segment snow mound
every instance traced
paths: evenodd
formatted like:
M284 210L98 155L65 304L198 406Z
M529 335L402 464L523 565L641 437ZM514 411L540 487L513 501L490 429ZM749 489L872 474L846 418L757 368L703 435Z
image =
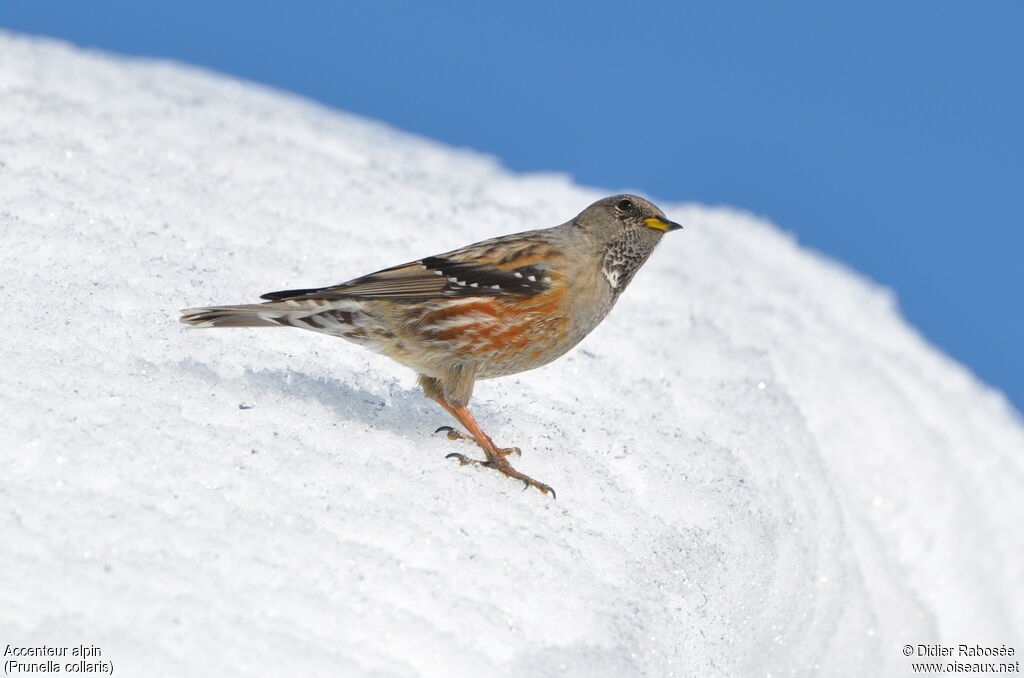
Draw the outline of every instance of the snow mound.
M901 319L889 294L799 245L772 225L733 209L661 204L686 230L669 235L605 322L572 353L544 369L477 385L474 412L497 442L523 448L518 468L558 489L556 502L486 469L460 468L444 454L473 449L431 434L448 416L420 394L410 371L343 341L292 329L188 331L176 321L179 307L255 301L265 291L327 284L498 234L560 223L603 194L555 174L516 175L476 152L456 150L265 88L170 63L116 58L41 40L0 33L0 216L4 358L0 365L0 582L0 644L99 645L121 675L596 676L907 675L906 643L1011 643L1024 637L1024 428L1004 399L931 347Z

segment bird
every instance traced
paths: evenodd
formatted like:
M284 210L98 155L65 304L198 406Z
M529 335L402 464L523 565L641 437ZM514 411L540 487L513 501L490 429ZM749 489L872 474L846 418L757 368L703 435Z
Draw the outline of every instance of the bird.
M326 287L286 290L262 294L262 303L182 309L180 321L195 328L287 326L337 336L391 358L415 371L424 394L450 413L466 432L442 425L449 438L473 441L483 450L484 459L473 459L457 452L445 456L462 464L489 467L555 498L554 488L515 469L507 457L521 454L517 447L499 448L482 429L468 408L476 381L506 376L547 365L573 348L602 321L666 233L682 228L651 202L637 195L621 194L599 199L562 225L496 237Z

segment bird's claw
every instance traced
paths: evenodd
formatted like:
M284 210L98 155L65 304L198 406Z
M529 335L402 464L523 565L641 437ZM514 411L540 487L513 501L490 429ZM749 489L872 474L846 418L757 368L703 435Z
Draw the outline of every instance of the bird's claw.
M492 460L481 460L473 459L459 453L450 453L445 456L445 458L456 458L459 462L460 466L471 464L473 464L489 468L497 468L497 466Z
M506 466L504 469L501 465L496 465L498 469L508 477L517 479L524 482L523 492L532 486L539 490L541 493L546 495L550 493L553 499L558 499L554 489L547 485L537 481L515 470L506 461L502 460Z
M553 499L558 499L554 489L547 485L534 480L521 474L513 469L503 457L500 457L496 460L479 460L470 458L460 453L450 453L444 456L446 459L451 458L458 460L460 466L470 465L471 464L498 470L509 477L518 479L524 481L524 491L532 486L538 489L542 494L546 494L550 493Z
M541 493L546 495L550 492L552 499L557 499L556 493L554 489L547 485L532 480L530 481L524 481L525 483L524 491L531 486L536 487Z
M446 432L446 437L450 440L473 439L450 426L439 426L434 432L435 434L443 431Z

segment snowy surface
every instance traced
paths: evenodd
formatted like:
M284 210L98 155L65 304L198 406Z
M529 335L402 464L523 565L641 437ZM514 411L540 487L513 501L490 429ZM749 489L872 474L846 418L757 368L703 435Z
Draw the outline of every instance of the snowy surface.
M902 320L889 293L799 246L774 226L733 209L661 204L688 229L668 236L604 324L568 356L543 369L477 385L474 412L498 443L523 447L517 467L557 488L557 502L486 469L460 468L443 455L473 449L430 433L448 416L419 394L410 371L338 339L288 329L188 331L176 321L179 307L254 301L264 291L325 284L506 232L561 223L601 194L557 175L515 175L475 152L452 149L274 91L175 64L121 59L0 32L0 293L4 314L0 368L0 645L96 644L121 676L858 676L911 674L904 643L1011 643L1024 652L1024 428L1005 400L927 344Z

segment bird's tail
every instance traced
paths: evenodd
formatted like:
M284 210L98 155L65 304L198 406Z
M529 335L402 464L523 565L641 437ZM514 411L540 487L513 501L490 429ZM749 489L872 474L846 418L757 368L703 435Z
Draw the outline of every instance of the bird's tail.
M203 307L185 309L181 310L181 322L197 328L286 326L291 323L284 322L287 311L274 309L262 304L251 304L247 305Z

